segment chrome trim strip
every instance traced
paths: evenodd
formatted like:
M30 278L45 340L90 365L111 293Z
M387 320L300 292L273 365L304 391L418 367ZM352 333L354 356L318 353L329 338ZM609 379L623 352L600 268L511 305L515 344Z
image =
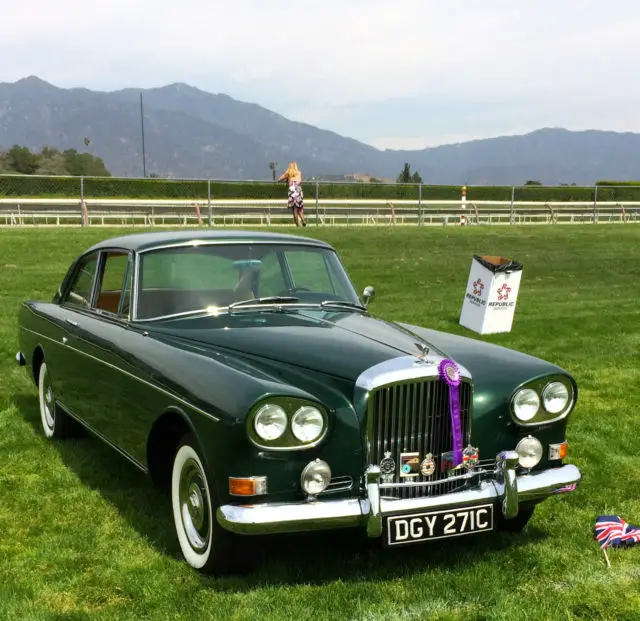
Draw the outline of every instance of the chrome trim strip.
M134 251L133 254L133 278L131 296L129 317L130 321L135 321L137 317L138 301L139 277L139 269L140 261L138 252Z
M467 480L475 478L484 475L493 475L495 470L479 469L475 469L463 475L454 476L432 481L417 482L409 481L411 482L389 483L384 483L380 484L380 489L398 489L407 488L428 487L442 485L448 482Z
M349 476L338 476L336 477L332 477L331 481L327 487L323 491L318 493L317 496L323 496L329 494L348 491L353 488L353 479Z
M220 419L207 411L201 409L175 394L161 387L151 383L127 371L89 354L71 346L67 343L59 342L52 338L43 334L34 331L28 328L23 329L37 336L52 342L58 345L71 350L84 356L92 359L110 368L118 371L125 375L137 380L146 385L174 399L183 405L201 414L206 416L216 422L220 422Z
M419 357L417 352L415 356L411 355L400 356L384 361L365 370L356 380L356 386L367 391L371 391L377 388L400 382L426 378L438 377L438 365L445 358L435 354L427 355L426 360ZM471 373L463 366L456 362L462 377L472 380Z
M185 247L199 247L204 246L227 245L291 245L295 246L299 245L306 246L319 247L333 252L337 254L335 249L325 242L306 238L294 239L284 239L280 238L255 240L255 239L232 238L220 239L202 239L196 234L188 241L177 242L170 244L166 244L135 250L138 255L161 250Z
M380 499L376 502L375 491L366 498L307 502L271 503L248 505L224 505L218 508L216 516L221 526L232 532L240 534L270 534L309 531L347 527L364 527L370 533L376 534L384 516L399 513L445 508L449 506L467 506L503 500L506 492L504 484L496 480L482 482L477 489L454 492L439 496L397 500ZM516 477L517 503L540 501L551 495L555 490L581 481L581 473L575 465L566 465L534 474L529 474ZM375 489L374 478L379 475L373 467L367 471L367 490Z

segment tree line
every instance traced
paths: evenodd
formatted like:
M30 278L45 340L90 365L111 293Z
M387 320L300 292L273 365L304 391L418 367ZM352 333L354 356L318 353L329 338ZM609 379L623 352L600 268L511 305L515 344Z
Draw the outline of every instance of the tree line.
M14 145L9 149L0 152L0 174L47 175L62 176L66 175L77 176L91 176L110 177L111 173L107 169L102 159L86 152L79 152L75 149L69 149L62 151L56 148L45 147L39 152L33 152L25 146Z

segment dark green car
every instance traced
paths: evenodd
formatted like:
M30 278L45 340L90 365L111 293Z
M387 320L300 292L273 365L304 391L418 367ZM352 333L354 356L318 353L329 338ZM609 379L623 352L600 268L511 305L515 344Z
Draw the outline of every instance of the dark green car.
M283 533L352 527L392 547L501 529L520 531L531 517L536 504L553 494L574 490L582 475L575 466L563 463L567 453L565 434L567 418L576 405L577 387L570 373L541 359L473 339L373 318L366 309L374 291L368 286L360 299L334 249L324 242L296 236L250 232L183 231L138 234L109 239L90 248L74 261L51 302L25 302L20 310L18 363L25 366L38 388L43 431L48 438L62 437L84 426L161 484L169 486L177 537L186 561L196 569L222 571L232 568L238 535Z

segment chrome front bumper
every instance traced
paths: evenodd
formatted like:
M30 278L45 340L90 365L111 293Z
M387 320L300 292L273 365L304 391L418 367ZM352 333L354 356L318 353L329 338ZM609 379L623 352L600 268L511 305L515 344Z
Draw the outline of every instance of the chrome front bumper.
M300 532L351 527L365 527L369 537L380 537L383 529L383 518L389 515L452 507L472 506L489 502L500 503L502 514L505 518L516 518L520 504L541 501L553 494L572 490L582 477L579 469L573 465L566 465L534 474L516 476L517 452L507 450L498 456L493 478L482 481L477 488L436 496L401 500L380 498L380 469L376 466L370 466L365 473L366 498L354 499L304 501L295 503L270 503L250 505L225 505L218 508L217 519L221 526L234 533L248 535Z

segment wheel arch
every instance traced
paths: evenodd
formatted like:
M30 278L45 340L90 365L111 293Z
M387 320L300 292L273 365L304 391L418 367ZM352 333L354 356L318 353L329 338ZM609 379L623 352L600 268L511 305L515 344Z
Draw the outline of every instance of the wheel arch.
M201 445L199 437L191 420L182 409L176 406L170 406L157 418L153 424L147 440L147 464L149 475L156 486L167 489L170 484L173 458L181 439L188 433L192 434L198 443L198 447L202 456L206 461L206 454Z
M34 349L32 356L31 364L31 368L33 377L36 387L40 386L39 385L39 376L40 368L45 359L44 350L42 346L39 343Z

